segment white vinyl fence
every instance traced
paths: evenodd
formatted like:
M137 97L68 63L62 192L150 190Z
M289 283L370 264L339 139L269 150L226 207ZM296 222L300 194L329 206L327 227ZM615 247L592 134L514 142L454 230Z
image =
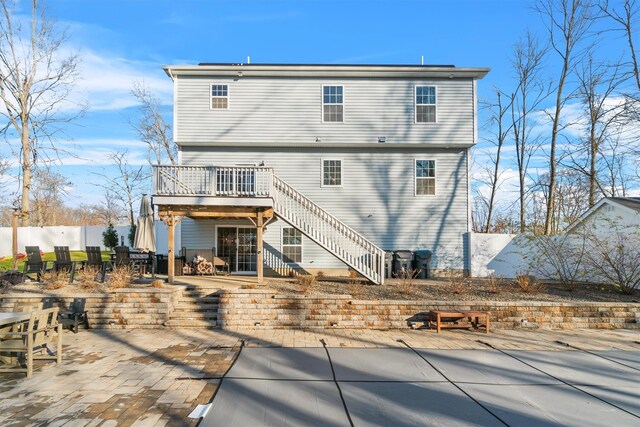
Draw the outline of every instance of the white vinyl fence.
M505 278L513 278L518 274L533 274L541 278L553 279L554 267L545 261L545 257L540 255L541 248L536 244L532 238L525 235L472 233L470 246L471 252L471 277L486 277L490 275ZM561 238L562 237L543 237L548 239ZM566 244L572 244L567 239ZM581 244L576 240L575 245Z
M104 248L102 233L106 230L107 226L52 226L48 227L18 227L18 252L25 253L25 246L39 246L43 252L53 252L54 246L69 246L70 250L84 250L86 246L99 246ZM156 233L156 253L166 254L168 246L168 229L161 221L156 221L155 225ZM0 257L12 256L12 227L0 227ZM115 226L119 237L119 241L128 246L128 240L129 226ZM177 251L180 247L180 233L176 233L175 247Z

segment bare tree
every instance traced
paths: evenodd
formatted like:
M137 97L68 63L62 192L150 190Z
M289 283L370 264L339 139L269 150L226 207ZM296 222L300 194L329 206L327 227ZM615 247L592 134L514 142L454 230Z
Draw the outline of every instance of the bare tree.
M583 54L580 50L580 44L587 36L594 19L592 0L537 0L536 9L541 16L549 34L551 50L555 52L561 60L561 67L555 89L556 98L554 108L548 113L551 119L552 129L550 137L548 181L548 192L544 233L548 235L552 233L553 223L555 211L556 171L558 164L557 154L558 136L561 130L562 109L569 98L565 92L565 88L568 78L582 58Z
M164 163L165 158L172 164L177 164L177 151L175 143L172 140L172 131L171 127L165 120L161 112L161 103L159 99L154 96L149 88L140 82L135 82L131 93L139 102L137 121L129 120L131 126L136 132L140 140L147 144L148 150L148 160L151 165Z
M637 21L640 16L640 5L637 0L624 0L622 4L618 7L609 5L609 0L601 0L598 5L599 9L605 16L614 21L617 25L617 30L622 31L629 47L629 51L631 58L631 63L632 71L637 89L640 91L640 75L637 55L633 36L636 29Z
M116 203L116 199L111 191L106 191L103 199L100 204L93 207L95 217L99 219L99 225L103 225L107 226L110 224L118 224L121 219L125 217L123 214L122 208Z
M491 110L489 121L491 125L495 126L495 132L490 141L495 147L495 154L489 152L489 163L483 167L484 176L483 183L488 186L490 190L488 199L486 203L486 216L484 225L482 227L483 233L489 233L492 225L494 210L496 203L496 195L501 183L502 172L500 163L503 145L507 139L513 125L505 124L505 118L514 99L507 97L506 104L503 100L503 94L499 89L495 88L494 90L496 97L495 103L487 105Z
M21 222L23 226L29 225L30 195L34 167L39 157L46 156L47 149L55 149L53 138L61 129L59 125L73 119L73 115L63 114L63 104L69 95L77 75L78 59L77 54L65 55L61 47L67 38L65 30L59 31L55 22L47 16L43 0L30 0L30 20L24 26L16 14L16 2L12 0L0 0L2 15L0 19L0 97L3 107L0 112L8 121L2 130L10 142L14 137L20 141L12 148L20 160L21 176Z
M531 136L531 132L537 123L531 118L533 112L537 111L542 103L550 94L550 86L542 80L541 74L544 57L549 48L541 45L533 34L527 32L515 46L512 57L513 70L516 78L517 86L511 97L511 117L514 143L516 150L516 160L518 169L519 191L519 210L520 230L521 234L526 231L527 180L529 164L531 158L539 148L538 139Z
M144 165L136 166L130 165L127 159L128 151L124 151L111 153L110 158L115 166L117 171L117 176L113 177L103 173L96 174L104 179L104 182L96 184L106 190L108 196L119 202L126 213L126 217L131 227L135 225L134 209L135 203L142 193L148 189L149 185L149 175L147 169Z
M63 198L72 184L68 179L58 172L53 171L49 168L40 168L35 171L32 191L33 211L37 221L36 225L40 227L52 225L58 225L58 213L65 209Z
M607 138L613 138L619 129L624 111L624 103L613 99L617 90L626 80L619 63L611 65L602 63L596 63L591 53L577 70L576 73L579 85L578 95L583 106L583 114L585 122L585 137L580 141L580 145L569 154L570 167L575 169L586 175L589 181L589 207L595 205L598 194L607 193L600 183L599 174L599 165L602 155L603 144Z

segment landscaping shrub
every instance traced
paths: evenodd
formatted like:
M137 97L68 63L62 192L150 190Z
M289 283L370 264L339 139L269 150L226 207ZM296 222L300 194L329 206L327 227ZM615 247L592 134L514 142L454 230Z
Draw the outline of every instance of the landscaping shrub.
M486 283L487 291L493 294L500 294L505 290L508 283L501 277L497 276L491 273L486 279Z
M98 277L101 273L100 269L94 266L85 265L83 268L76 271L75 278L77 281L79 287L89 290L93 290L97 288L102 284L98 281Z
M311 287L316 281L316 277L312 275L308 274L304 274L306 275L300 275L296 277L295 282L301 289L303 293L307 293L309 292Z
M448 289L451 293L456 294L462 294L467 291L468 287L467 280L464 275L457 271L453 270L447 270L445 273L445 277L448 282Z
M317 270L316 277L317 279L321 279L325 277L325 275L324 271L320 270L318 272Z
M531 246L534 250L533 254L528 254L525 258L528 264L528 269L539 277L552 279L557 281L569 291L574 291L585 274L585 269L584 260L587 255L586 252L587 246L584 234L577 233L576 233L549 236L528 236Z
M113 289L128 287L132 283L135 272L132 267L128 266L115 266L112 271L107 282L109 287Z
M164 287L164 281L162 280L155 280L151 282L151 287L157 288L161 288Z
M522 292L527 293L536 293L540 292L543 288L543 284L534 276L530 274L526 273L518 273L516 276L514 281L516 285Z
M612 224L608 228L608 233L604 236L590 231L587 235L587 248L585 256L585 262L591 278L606 283L616 286L623 294L630 295L640 288L640 233L627 227Z
M48 271L43 274L42 279L42 283L43 287L47 290L53 290L62 288L69 283L69 273L61 270L62 271Z
M398 279L398 283L397 287L399 292L403 294L408 294L412 293L415 282L416 277L419 275L420 271L419 269L410 269L404 270L394 276Z

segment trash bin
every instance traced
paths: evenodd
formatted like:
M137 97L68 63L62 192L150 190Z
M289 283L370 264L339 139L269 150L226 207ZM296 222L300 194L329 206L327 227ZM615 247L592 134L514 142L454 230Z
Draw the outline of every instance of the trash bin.
M404 272L411 270L412 267L413 255L412 251L408 250L399 250L394 252L394 262L393 275L397 277Z
M385 251L385 260L384 258L385 266L385 278L390 278L392 277L393 267L393 258L394 252L392 251Z
M425 279L429 278L429 269L430 261L432 256L432 252L428 250L418 250L414 252L414 259L413 268L416 270L420 270L416 278L421 279Z

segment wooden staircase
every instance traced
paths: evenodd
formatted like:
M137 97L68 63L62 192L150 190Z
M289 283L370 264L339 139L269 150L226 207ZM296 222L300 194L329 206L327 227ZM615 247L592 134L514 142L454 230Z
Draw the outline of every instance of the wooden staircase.
M384 251L353 229L312 201L277 176L273 175L271 195L275 214L280 218L301 232L306 236L371 281L378 284L384 284Z

